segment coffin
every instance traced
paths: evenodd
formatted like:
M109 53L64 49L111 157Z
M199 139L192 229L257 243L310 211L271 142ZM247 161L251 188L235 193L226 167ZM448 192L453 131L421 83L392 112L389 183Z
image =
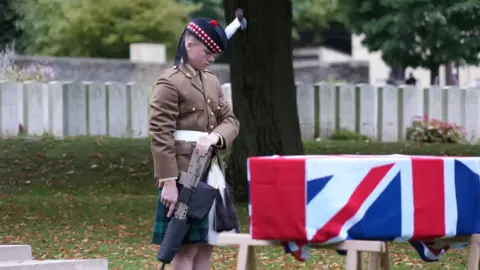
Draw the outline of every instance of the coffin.
M360 155L323 155L307 156L285 156L249 157L248 164L250 230L253 239L304 241L329 244L349 239L364 240L404 241L411 240L429 240L480 233L480 157L445 157L423 156L387 155L364 156Z

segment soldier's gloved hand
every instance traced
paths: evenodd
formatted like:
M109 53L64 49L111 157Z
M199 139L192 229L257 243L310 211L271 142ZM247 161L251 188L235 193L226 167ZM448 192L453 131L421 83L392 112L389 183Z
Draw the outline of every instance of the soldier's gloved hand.
M169 210L167 216L168 218L172 215L175 208L176 203L178 199L178 191L175 180L170 180L165 182L161 193L161 201Z
M210 146L217 144L219 140L220 139L218 135L214 133L212 133L206 136L201 136L198 140L196 144L196 151L197 149L199 155L202 156L206 155Z

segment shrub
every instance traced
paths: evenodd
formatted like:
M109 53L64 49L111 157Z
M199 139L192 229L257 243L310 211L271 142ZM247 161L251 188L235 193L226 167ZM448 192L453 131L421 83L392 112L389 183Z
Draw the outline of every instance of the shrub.
M416 142L431 143L465 143L465 133L464 128L453 124L435 119L429 119L428 114L423 117L416 117L414 121L412 122L412 126L407 129L407 140L411 140Z

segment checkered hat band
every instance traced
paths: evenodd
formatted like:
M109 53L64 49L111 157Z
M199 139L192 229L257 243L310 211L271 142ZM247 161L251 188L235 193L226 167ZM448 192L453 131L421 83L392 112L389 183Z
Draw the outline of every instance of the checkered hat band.
M194 33L201 39L206 43L210 50L215 53L220 53L221 51L220 47L202 30L198 25L192 22L190 22L187 28Z

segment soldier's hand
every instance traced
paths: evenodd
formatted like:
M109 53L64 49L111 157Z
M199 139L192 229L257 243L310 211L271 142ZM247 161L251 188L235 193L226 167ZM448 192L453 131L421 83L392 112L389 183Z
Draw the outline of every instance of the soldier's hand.
M206 155L211 145L217 144L219 140L220 139L218 135L214 133L211 133L210 135L204 136L199 137L199 138L196 144L196 151L197 149L199 155L202 156Z
M162 190L161 197L161 201L169 210L168 212L167 217L170 217L173 213L178 197L178 191L175 180L171 180L166 182L165 182Z

